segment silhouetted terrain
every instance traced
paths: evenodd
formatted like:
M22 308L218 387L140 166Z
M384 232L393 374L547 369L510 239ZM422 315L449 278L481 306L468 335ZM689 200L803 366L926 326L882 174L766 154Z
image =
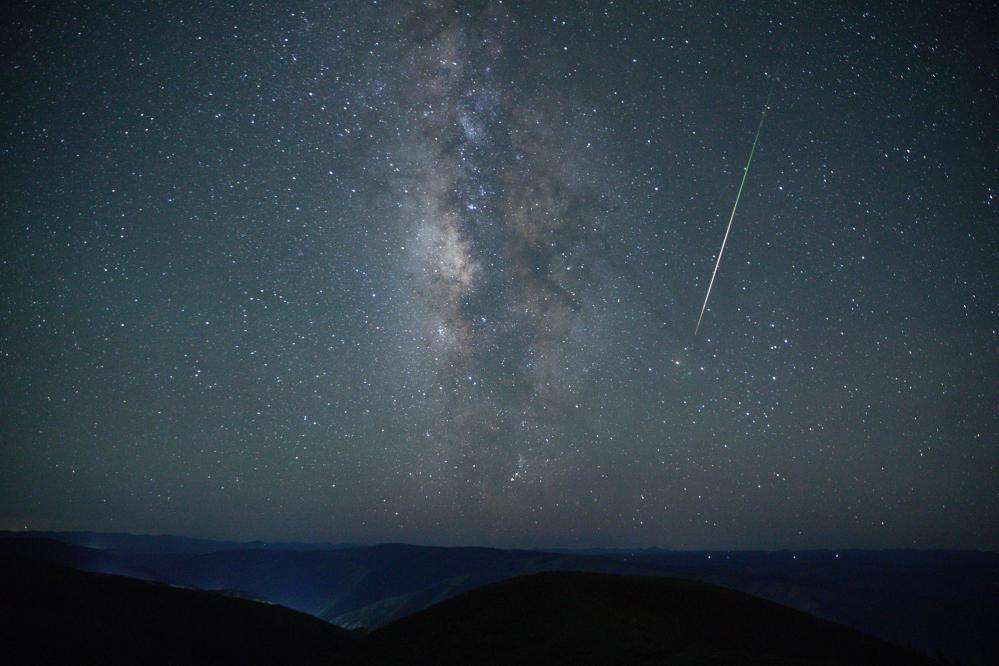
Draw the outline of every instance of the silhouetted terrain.
M43 538L56 540L66 544L107 551L118 551L151 554L204 554L226 550L327 550L354 547L354 544L276 542L239 542L211 540L171 535L137 535L121 533L106 533L81 531L73 532L20 532L0 531L0 538Z
M182 664L503 664L507 663L610 664L670 663L675 664L931 664L927 659L854 631L748 595L699 583L652 577L628 577L586 573L548 573L510 579L450 599L362 637L322 621L279 606L117 576L78 571L52 563L4 557L0 561L0 623L4 633L5 664L103 663Z
M969 666L999 664L999 558L997 554L961 551L861 551L749 552L601 551L597 553L520 551L479 548L442 548L389 544L367 547L324 547L320 544L281 549L279 544L268 544L266 548L232 548L229 542L201 542L198 549L217 543L222 549L216 552L181 552L162 537L117 538L113 535L88 535L89 543L129 543L128 549L101 550L81 547L23 534L0 539L0 552L48 560L91 571L113 573L212 590L238 590L242 596L270 601L329 620L348 628L377 628L464 592L511 577L546 571L585 571L631 575L649 575L700 580L765 598L899 644L911 645L931 655L940 652ZM144 552L142 540L151 540Z
M749 595L694 582L663 578L618 576L573 572L552 572L510 579L461 595L373 632L352 653L352 660L370 664L432 663L453 664L792 664L854 665L929 664L927 659L849 629Z
M48 562L0 557L0 625L3 637L3 662L10 664L99 664L118 663L149 664L330 664L330 658L355 639L349 632L315 618L279 606L234 598L211 592L179 588L117 576L78 571Z

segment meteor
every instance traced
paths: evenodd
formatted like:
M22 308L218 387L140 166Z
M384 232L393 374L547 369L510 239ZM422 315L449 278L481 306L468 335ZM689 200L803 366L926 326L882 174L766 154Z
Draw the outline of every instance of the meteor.
M713 269L706 294L694 332L695 337L699 330L726 245L750 168L769 106L776 79L776 74L771 81L770 89L763 107L760 119L749 156L741 180L716 262Z

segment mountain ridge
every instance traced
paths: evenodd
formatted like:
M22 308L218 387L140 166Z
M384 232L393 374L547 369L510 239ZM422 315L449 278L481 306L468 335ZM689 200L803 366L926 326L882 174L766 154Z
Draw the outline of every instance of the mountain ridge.
M86 572L49 562L6 556L0 558L0 625L6 633L6 664L84 663L213 664L363 664L646 663L703 664L888 664L924 666L935 663L913 652L777 604L702 583L644 576L633 577L579 572L549 572L511 578L458 595L366 634L348 631L278 605L114 575ZM44 633L46 641L29 641Z
M775 601L900 644L911 644L930 654L939 651L970 666L996 663L999 655L999 626L989 618L999 617L999 555L972 551L766 551L713 553L667 552L592 555L471 547L448 548L397 544L309 550L247 549L194 554L88 549L22 535L0 540L0 553L35 548L32 557L48 558L77 568L125 575L201 589L238 590L241 595L278 604L353 628L376 629L448 598L514 576L553 570L576 570L632 575L648 575L700 580Z
M932 664L927 658L872 637L777 604L703 583L650 576L626 576L565 571L539 573L508 579L466 592L376 630L347 651L362 663L514 664L519 663L611 664L763 664L886 665Z

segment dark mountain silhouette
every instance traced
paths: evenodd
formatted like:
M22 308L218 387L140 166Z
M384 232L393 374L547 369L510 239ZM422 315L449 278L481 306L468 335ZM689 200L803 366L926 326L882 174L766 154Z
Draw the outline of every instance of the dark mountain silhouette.
M735 589L847 625L900 645L911 645L932 655L940 652L968 666L999 664L999 554L973 551L927 551L905 550L862 551L836 551L711 553L711 560L692 561L682 553L663 552L623 556L630 562L652 564L664 575L692 578Z
M450 599L362 637L312 617L279 606L118 576L84 572L48 562L0 557L0 625L4 630L5 664L95 663L192 664L504 664L508 663L607 664L669 663L674 664L931 664L927 659L863 634L748 595L700 583L652 577L628 577L587 573L547 573L509 579Z
M0 539L19 538L42 538L55 540L66 544L107 551L117 551L141 553L180 554L196 555L226 550L327 550L354 547L354 544L275 542L254 541L250 542L219 541L171 535L141 535L79 531L58 532L50 531L0 531Z
M969 666L999 664L999 554L961 551L866 551L744 552L602 551L597 554L461 548L443 548L390 544L369 547L296 549L226 549L209 553L183 553L139 550L143 537L136 537L136 548L128 551L87 549L21 535L18 539L0 539L0 553L16 551L87 570L121 574L203 589L239 591L242 595L279 604L329 620L348 628L377 628L467 591L511 577L540 572L573 570L632 575L651 575L700 580L765 598L853 628L900 645L911 645L929 654L942 653Z
M275 605L245 600L207 591L184 589L118 576L79 571L48 562L0 557L0 624L2 628L4 664L330 664L330 657L355 640L349 632L315 618Z
M143 568L141 564L133 558L98 549L75 546L48 538L32 537L0 539L0 557L9 557L42 561L60 564L65 566L90 572L119 574L142 579L155 579L157 575L153 570Z
M90 571L119 574L209 590L236 590L352 628L375 628L467 590L510 577L540 571L577 569L611 573L656 574L655 568L600 558L529 551L502 550L483 548L444 548L392 544L331 550L226 550L198 555L107 551L68 545L51 539L23 537L0 539L0 552L52 561Z
M926 658L846 628L767 601L702 583L663 578L618 576L575 572L552 572L510 579L458 596L372 633L351 653L352 661L370 664L434 663L447 664L788 664L856 665L929 664Z

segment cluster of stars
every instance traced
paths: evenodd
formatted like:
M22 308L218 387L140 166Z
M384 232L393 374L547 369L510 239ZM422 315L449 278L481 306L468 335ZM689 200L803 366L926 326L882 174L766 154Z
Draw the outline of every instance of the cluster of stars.
M989 24L970 7L888 5L877 13L838 7L797 7L790 13L718 4L641 8L627 4L442 2L345 2L289 7L19 6L0 41L8 76L2 90L6 241L0 251L0 386L0 517L12 526L171 532L224 538L663 547L996 546L995 255L994 72L982 38L956 28ZM782 72L700 337L690 336L771 71Z

